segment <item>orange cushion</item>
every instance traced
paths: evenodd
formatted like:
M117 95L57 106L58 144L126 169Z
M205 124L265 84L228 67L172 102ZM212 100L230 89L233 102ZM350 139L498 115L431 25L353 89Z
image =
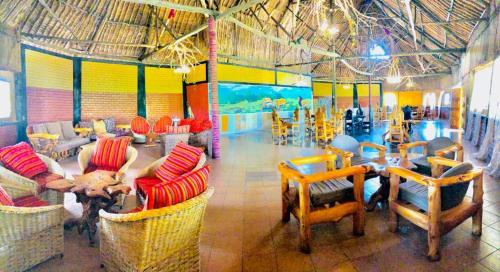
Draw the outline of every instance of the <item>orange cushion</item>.
M35 175L48 171L48 169L44 162L39 158L33 150L30 145L25 142L21 142L17 144L12 146L8 146L0 149L0 162L7 168L23 176L31 179Z
M131 131L137 134L139 134L143 135L148 134L150 130L150 126L148 122L145 118L138 116L131 121Z
M146 205L148 210L158 208L174 205L192 198L200 194L206 190L207 186L209 171L209 166L207 165L202 168L192 172L187 173L177 178L171 182L163 182L152 187L147 195L147 201Z
M111 138L103 137L98 139L92 156L90 162L90 167L94 166L97 168L106 168L112 171L118 171L126 162L126 157L127 149L130 143L131 138L127 137Z
M14 204L13 200L12 199L1 185L0 186L0 206L13 206Z
M167 127L172 125L172 119L168 116L163 116L154 124L153 128L153 132L157 134L161 134L166 132L166 129Z
M164 182L168 182L192 170L196 166L203 151L202 149L196 147L190 146L180 141L172 150L163 164L155 171L155 175Z
M42 173L34 176L32 179L40 186L39 191L40 192L42 192L46 190L46 184L49 182L60 179L63 179L64 177L60 175L53 173L47 171L47 172Z
M19 207L35 207L48 206L49 204L48 202L41 199L35 196L31 195L30 196L20 197L13 200L14 204L14 206Z

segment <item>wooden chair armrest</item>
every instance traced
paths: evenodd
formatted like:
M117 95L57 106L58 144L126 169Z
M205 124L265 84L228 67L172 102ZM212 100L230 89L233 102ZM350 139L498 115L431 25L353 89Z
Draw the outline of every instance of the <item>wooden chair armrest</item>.
M442 157L449 153L453 152L457 152L463 150L463 146L460 144L456 143L454 144L436 151L435 150L435 154Z
M327 162L331 161L332 162L336 160L337 156L336 154L325 154L321 155L317 155L305 157L296 158L289 160L294 164L298 165L313 164Z
M461 164L461 162L459 161L454 160L442 157L438 157L436 156L434 157L428 157L427 159L431 166L436 165L441 165L451 167Z
M320 182L336 178L343 177L353 176L355 175L364 174L371 170L371 166L361 165L359 166L353 166L325 172L305 175L301 175L301 177L296 180L301 184L307 184Z
M398 147L399 153L400 151L401 158L407 158L408 156L408 152L409 150L420 146L424 147L424 150L423 155L426 155L427 153L427 142L425 141L418 141L414 142L402 144L399 144Z
M414 172L405 168L394 166L396 167L387 167L386 170L387 171L392 175L396 175L400 177L402 177L406 179L411 180L423 185L428 186L429 182L429 180L433 179L433 178Z
M298 171L291 168L284 162L280 162L279 166L278 164L278 169L281 174L287 179L297 180L305 178L304 177L304 175Z
M332 146L326 146L325 149L327 154L335 154L342 159L342 167L340 168L350 167L351 165L351 159L354 155L352 152L346 151L343 150Z
M379 158L381 158L385 157L385 155L387 148L384 146L377 144L369 142L362 142L360 143L359 152L361 156L363 153L363 149L366 147L372 148L378 150L379 154Z
M438 182L440 186L447 186L463 182L468 182L482 175L484 170L480 169L474 169L464 174L450 177L442 178L438 179L437 182Z

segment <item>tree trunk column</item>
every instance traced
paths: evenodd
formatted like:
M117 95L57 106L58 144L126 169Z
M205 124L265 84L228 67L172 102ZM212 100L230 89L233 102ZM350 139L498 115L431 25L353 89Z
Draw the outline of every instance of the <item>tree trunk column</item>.
M211 86L211 110L212 132L212 154L213 158L220 158L220 138L218 96L217 68L217 60L216 23L214 18L211 15L208 19L208 28L209 50L209 82Z

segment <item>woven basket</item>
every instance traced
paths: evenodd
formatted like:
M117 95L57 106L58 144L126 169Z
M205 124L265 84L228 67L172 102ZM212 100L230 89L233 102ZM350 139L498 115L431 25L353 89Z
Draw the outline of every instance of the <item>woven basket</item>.
M200 258L199 245L201 229L206 206L214 191L214 187L209 187L205 192L198 196L181 203L168 207L127 214L112 214L100 209L100 243L101 261L107 271L200 271Z
M162 157L170 153L177 143L181 142L188 143L190 137L190 133L181 133L179 134L162 134L159 136L162 148L161 149L161 155Z

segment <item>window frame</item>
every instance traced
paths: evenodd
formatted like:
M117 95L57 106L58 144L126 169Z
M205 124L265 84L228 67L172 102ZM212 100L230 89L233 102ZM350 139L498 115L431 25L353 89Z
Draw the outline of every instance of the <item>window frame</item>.
M17 117L16 114L16 107L15 86L15 82L14 75L12 75L12 79L9 79L9 77L0 75L0 81L5 82L9 84L10 90L10 116L6 117L0 117L0 126L4 124L9 123L16 122ZM0 70L0 73L5 71Z

